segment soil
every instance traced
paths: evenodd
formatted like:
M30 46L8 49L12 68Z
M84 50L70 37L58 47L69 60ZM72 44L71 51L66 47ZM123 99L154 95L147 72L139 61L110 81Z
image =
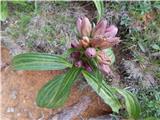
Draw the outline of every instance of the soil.
M1 81L2 85L1 94L1 106L2 104L1 111L1 119L6 120L47 120L52 116L56 115L57 113L61 111L65 108L72 106L77 103L82 97L87 96L91 99L91 101L88 106L86 110L84 112L80 113L82 118L87 119L91 117L94 117L102 115L106 115L107 113L111 113L111 109L105 104L103 102L96 94L97 93L93 92L89 86L86 87L82 90L78 87L81 83L83 81L77 81L73 87L69 98L64 106L64 107L55 110L43 108L39 108L36 104L35 99L38 91L46 82L50 80L55 76L62 73L62 71L14 71L11 66L11 58L9 52L6 48L2 46L1 49L2 56L1 67L2 67L1 72ZM74 120L78 120L81 118L78 116L74 116Z

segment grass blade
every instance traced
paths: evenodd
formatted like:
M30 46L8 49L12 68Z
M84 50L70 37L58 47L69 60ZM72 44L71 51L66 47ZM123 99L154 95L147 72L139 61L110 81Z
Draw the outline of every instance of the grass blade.
M100 20L104 13L104 5L103 1L101 1L93 0L94 3L98 12L98 17L97 15L98 22Z

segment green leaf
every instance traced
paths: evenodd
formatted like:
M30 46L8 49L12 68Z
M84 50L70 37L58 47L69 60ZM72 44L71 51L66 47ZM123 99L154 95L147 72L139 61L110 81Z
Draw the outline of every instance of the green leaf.
M138 42L138 45L142 51L143 52L145 53L146 51L144 45L140 42Z
M8 5L6 1L0 1L1 2L0 7L1 12L0 17L0 21L5 21L7 19L8 15Z
M38 93L36 100L37 105L41 107L45 107L48 106L49 103L53 101L50 99L54 99L54 97L58 90L60 85L62 82L64 78L64 75L58 75L60 76L56 76L53 80L51 80L46 84L42 87ZM67 95L68 97L68 93L67 92L65 96L62 96L64 97L60 99L62 103L63 103L66 98ZM54 106L51 107L57 107L56 103Z
M38 106L48 108L56 108L62 106L67 99L69 95L71 87L79 74L80 74L81 70L81 68L76 68L74 67L72 68L64 75L57 76L57 77L50 81L40 89L39 93L38 93L36 101Z
M95 74L95 76L98 80L98 92L99 92L102 85L103 76L101 72L102 71L100 71L96 69L94 72Z
M119 110L121 105L120 104L117 97L115 96L115 92L116 92L113 88L107 85L104 80L102 80L101 89L99 89L99 85L98 82L99 84L98 80L99 81L95 76L90 73L86 71L82 71L83 75L87 81L88 83L95 91L104 101L105 103L109 105L112 109L113 111L118 113Z
M126 108L128 113L131 118L137 119L140 115L140 111L141 111L139 102L138 101L136 97L137 96L135 96L130 92L126 90L122 89L124 90L116 88L117 92L121 94L125 99Z
M103 1L101 1L93 0L94 3L98 12L98 17L97 15L98 18L98 22L100 20L104 13L104 5Z
M112 65L115 61L115 56L113 51L112 48L108 48L103 50L105 51L105 52L108 57L111 58L111 63Z
M69 67L73 66L72 65L66 61L63 57L56 55L52 55L44 53L26 53L18 55L13 58L12 63L13 68L15 68L17 70L58 70L63 69Z

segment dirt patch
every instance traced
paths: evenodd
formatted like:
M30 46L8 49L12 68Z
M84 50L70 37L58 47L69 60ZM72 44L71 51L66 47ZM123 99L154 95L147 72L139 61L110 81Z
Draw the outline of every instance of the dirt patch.
M71 94L64 107L60 108L56 110L41 108L37 106L35 101L36 95L38 91L45 83L51 79L56 75L62 73L61 71L13 71L13 70L10 65L10 58L8 50L2 46L1 50L2 54L2 64L7 64L3 68L1 72L1 78L2 88L1 92L2 100L1 114L2 112L1 118L4 120L46 120L55 115L59 112L66 108L70 106L74 106L74 104L78 103L83 96L88 96L91 100L91 102L87 105L85 106L89 106L81 113L80 112L82 118L88 118L106 114L111 112L111 110L107 105L103 103L97 95L92 91L90 87L86 87L82 90L80 90L77 86L81 85L81 81L77 81L73 87L71 91ZM79 116L74 116L76 120L80 119Z

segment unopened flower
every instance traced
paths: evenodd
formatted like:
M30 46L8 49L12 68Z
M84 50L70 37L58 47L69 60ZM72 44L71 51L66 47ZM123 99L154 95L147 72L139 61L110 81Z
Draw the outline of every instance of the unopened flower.
M91 66L85 63L83 64L85 65L83 65L86 71L87 70L88 72L92 72L92 70Z
M80 60L76 62L75 65L77 67L82 67L83 63L82 60Z
M97 57L98 61L100 64L104 64L108 65L111 64L111 58L110 58L106 55L104 51L98 51L97 53Z
M108 48L113 46L106 38L98 37L100 38L96 38L92 40L91 41L90 43L92 47L97 48L103 49Z
M104 64L100 64L99 69L103 72L108 75L111 74L112 74L112 72L109 66L109 65Z
M119 43L120 42L120 38L118 37L115 37L111 38L98 38L91 40L90 44L91 44L92 47L103 49L109 48Z
M90 35L92 28L91 24L88 18L86 17L85 16L82 20L82 25L81 30L82 36L90 36Z
M98 37L96 36L104 35L107 25L107 21L104 19L98 22L98 23L93 30L92 33L93 38Z
M87 48L85 52L85 54L88 58L92 58L96 56L96 49L94 48Z
M80 56L80 52L76 51L76 52L71 53L71 57L74 59L78 59Z
M82 19L80 18L78 18L76 22L77 30L81 36L81 31L82 23Z
M72 41L71 43L71 47L74 48L78 48L79 47L79 43L76 41Z
M80 40L80 46L84 47L85 48L89 46L90 42L89 38L85 36L81 39L83 40Z
M112 25L106 28L104 36L107 38L111 38L115 37L118 31L118 28L116 26Z
M80 35L83 36L90 36L90 35L92 28L91 24L88 18L86 17L81 17L83 18L78 18L77 21L76 25L77 23L77 29Z
M119 37L112 37L114 38L109 38L106 40L112 44L112 47L113 45L117 45L120 41L121 43L121 41Z

